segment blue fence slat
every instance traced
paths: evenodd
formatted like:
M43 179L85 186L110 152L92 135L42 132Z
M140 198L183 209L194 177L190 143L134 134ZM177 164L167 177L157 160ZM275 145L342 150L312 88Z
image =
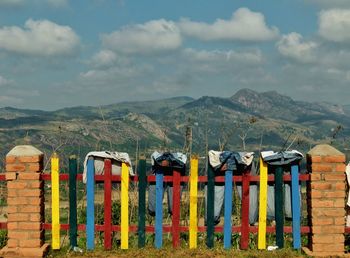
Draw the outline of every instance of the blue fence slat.
M225 192L224 213L224 248L228 250L231 246L232 225L231 219L232 213L232 170L227 170L225 173Z
M87 192L87 212L86 233L87 249L89 250L93 250L94 248L94 173L95 175L94 166L94 162L93 158L88 160L87 169L87 180L86 184Z
M299 180L299 166L297 165L293 165L291 169L291 174L292 180L291 179L292 192L292 218L293 240L293 246L296 250L301 248L301 233L300 224L301 212L300 201Z
M163 235L162 229L163 209L162 205L163 195L163 172L157 169L156 174L156 204L155 225L155 247L157 248L161 248L162 246L162 233Z

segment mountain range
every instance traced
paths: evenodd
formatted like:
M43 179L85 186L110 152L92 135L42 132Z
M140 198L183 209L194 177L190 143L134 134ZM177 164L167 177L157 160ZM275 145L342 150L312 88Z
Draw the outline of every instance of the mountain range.
M283 150L288 148L293 149L298 149L305 152L318 143L330 143L342 151L348 152L347 145L350 134L350 105L336 105L324 102L318 102L314 103L294 100L275 91L259 92L248 89L242 89L229 98L205 96L195 99L188 97L178 97L149 101L125 102L97 107L89 106L82 106L50 111L19 109L10 107L0 108L0 155L4 156L13 146L20 144L31 144L44 151L48 158L54 150L66 158L72 154L76 154L82 159L88 151L97 150L112 150L129 152L131 156L135 156L136 150L140 153L148 154L156 149L178 151L186 150L203 155L207 149L222 149L256 151L266 149Z

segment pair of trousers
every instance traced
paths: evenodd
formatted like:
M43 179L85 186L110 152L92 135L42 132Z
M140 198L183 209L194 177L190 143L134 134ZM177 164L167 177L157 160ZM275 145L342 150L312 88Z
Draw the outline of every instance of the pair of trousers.
M156 204L156 185L157 184L153 183L149 185L148 194L148 211L151 216L155 216ZM168 214L172 215L173 193L173 187L171 183L163 183L163 193L162 200L164 197L164 193L167 192ZM180 185L180 199L181 197L182 191L183 187L184 186Z
M214 188L214 224L218 224L220 221L220 217L224 201L225 186L223 185L215 185ZM249 201L250 205L249 206L249 222L252 226L257 220L258 214L258 195L257 193L258 189L257 185L253 184L250 185ZM236 184L238 193L240 199L242 199L242 188L241 184ZM206 184L204 189L205 193L205 211L208 211L207 210L207 186ZM205 222L206 220L206 212L205 213ZM233 211L234 213L234 209L233 207Z

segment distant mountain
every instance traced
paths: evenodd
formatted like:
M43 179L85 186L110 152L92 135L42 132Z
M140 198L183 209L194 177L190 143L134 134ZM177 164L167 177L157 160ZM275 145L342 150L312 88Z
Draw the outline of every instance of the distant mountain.
M288 147L306 151L316 143L325 142L331 143L342 150L348 147L350 132L350 106L341 106L328 103L312 103L300 101L296 101L291 98L272 91L262 93L247 89L242 89L229 98L204 96L198 99L187 97L179 97L149 101L125 102L97 107L82 106L62 109L50 112L46 111L9 108L0 108L0 157L17 144L30 143L40 148L48 155L55 150L66 158L72 154L78 154L82 159L89 150L115 150L129 152L133 158L138 143L141 152L148 154L155 149L167 148L173 150L182 150L185 143L185 132L192 128L192 140L193 152L204 154L207 144L209 148L218 149L222 146L226 149L241 150L244 143L247 150L257 151L263 149L284 149Z

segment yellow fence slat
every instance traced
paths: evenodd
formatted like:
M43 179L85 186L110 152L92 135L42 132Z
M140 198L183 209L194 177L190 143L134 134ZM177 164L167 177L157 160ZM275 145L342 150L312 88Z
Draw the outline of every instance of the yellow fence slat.
M59 160L58 155L54 154L51 159L51 178L52 200L52 249L60 249L60 219L59 198Z
M122 163L121 182L121 249L128 249L128 235L129 227L128 208L128 204L129 200L128 196L129 180L129 174L127 165L124 163Z
M198 190L198 157L193 157L192 159L191 157L190 184L190 215L189 236L189 246L192 250L192 248L197 248L197 239L198 223L197 212Z
M259 204L259 216L258 237L258 249L265 249L266 247L266 227L267 205L267 188L268 170L267 165L260 157L260 183Z

